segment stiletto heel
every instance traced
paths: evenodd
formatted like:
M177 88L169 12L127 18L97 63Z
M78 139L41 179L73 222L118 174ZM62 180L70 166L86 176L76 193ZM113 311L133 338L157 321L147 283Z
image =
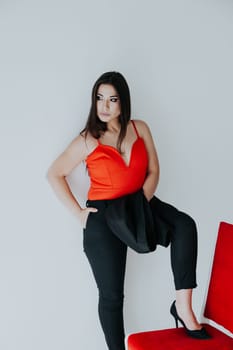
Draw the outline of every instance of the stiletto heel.
M175 305L175 301L174 301L171 306L170 311L171 315L174 317L176 325L176 328L178 328L178 320L183 326L188 336L189 336L196 339L210 339L211 337L207 332L203 326L200 330L189 330L186 326L184 322L179 316L177 313L176 307Z

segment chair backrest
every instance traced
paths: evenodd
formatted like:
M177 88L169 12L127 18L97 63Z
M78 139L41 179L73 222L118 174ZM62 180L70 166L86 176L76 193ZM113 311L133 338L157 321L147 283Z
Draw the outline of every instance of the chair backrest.
M220 222L215 250L210 280L205 309L204 316L222 326L226 329L233 333L233 225L225 222Z

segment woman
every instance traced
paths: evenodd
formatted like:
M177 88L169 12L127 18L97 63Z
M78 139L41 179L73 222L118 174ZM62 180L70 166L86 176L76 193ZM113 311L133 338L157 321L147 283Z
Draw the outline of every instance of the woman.
M58 197L78 219L83 227L84 239L84 249L92 269L99 292L99 316L107 344L110 350L124 350L123 300L124 296L124 281L127 246L113 234L106 222L104 214L109 201L142 189L146 198L149 202L154 195L159 179L159 163L153 140L148 126L142 120L130 120L130 95L128 86L124 77L119 72L107 72L100 76L94 85L92 92L92 103L88 119L84 130L71 143L67 148L53 163L48 171L47 178ZM198 322L192 310L192 289L196 287L196 271L197 239L196 226L192 219L185 214L180 215L178 219L171 213L167 214L176 230L174 236L171 240L171 260L176 290L176 300L172 305L170 311L176 321L180 321L185 328L188 335L197 338L205 339L209 337L205 330ZM86 208L82 208L72 194L65 178L81 161L85 161L91 181Z

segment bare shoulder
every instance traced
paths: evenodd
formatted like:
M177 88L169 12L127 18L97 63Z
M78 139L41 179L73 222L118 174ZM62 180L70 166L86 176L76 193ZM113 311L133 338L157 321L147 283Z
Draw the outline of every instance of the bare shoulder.
M137 129L140 136L144 141L149 157L149 169L155 171L152 169L159 169L159 164L158 157L154 141L149 127L147 123L141 120L135 120L135 125Z
M53 162L50 167L48 171L49 174L53 174L57 176L65 176L69 175L71 171L83 161L87 158L87 157L96 147L98 143L96 139L95 139L90 135L86 135L80 134L74 138L66 148Z
M145 137L149 135L150 133L150 129L148 125L145 121L137 119L135 119L133 120L140 136L143 137Z
M98 142L89 132L87 133L81 133L77 138L77 143L80 143L84 149L87 157L97 146L98 144Z
M78 152L81 156L82 154L82 160L83 160L95 149L98 144L97 140L91 135L89 133L85 134L86 133L81 133L73 139L67 149L67 151L70 151L76 153Z

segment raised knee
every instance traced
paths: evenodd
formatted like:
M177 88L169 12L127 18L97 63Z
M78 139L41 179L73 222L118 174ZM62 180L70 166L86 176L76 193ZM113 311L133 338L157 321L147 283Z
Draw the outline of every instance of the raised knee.
M188 229L192 231L196 231L196 224L193 218L189 215L183 212L180 212L178 220L178 224L180 225L187 230Z

